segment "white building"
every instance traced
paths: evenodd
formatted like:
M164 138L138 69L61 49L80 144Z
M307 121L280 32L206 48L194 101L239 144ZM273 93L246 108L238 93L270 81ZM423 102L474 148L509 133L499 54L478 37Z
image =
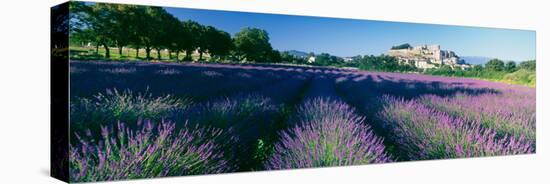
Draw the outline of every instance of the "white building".
M314 63L316 58L315 56L309 56L309 57L307 61L309 63Z

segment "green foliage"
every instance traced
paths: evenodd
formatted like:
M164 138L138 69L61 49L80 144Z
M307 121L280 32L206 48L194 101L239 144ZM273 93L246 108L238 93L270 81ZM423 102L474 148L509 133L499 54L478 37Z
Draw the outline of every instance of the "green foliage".
M204 44L206 51L210 53L213 58L219 59L223 59L228 55L230 54L230 50L233 49L233 43L231 37L227 32L219 30L211 26L207 26L209 27L206 27L206 32L204 35L204 39L202 39L206 41L206 44Z
M407 43L399 45L395 46L392 46L391 49L393 50L404 49L408 49L413 47L409 44Z
M528 60L530 61L525 61L521 63L520 62L519 68L522 69L534 71L536 70L536 60Z
M505 66L504 62L498 59L492 59L485 64L485 68L488 70L493 71L501 71L505 70Z
M535 71L521 69L511 73L507 74L503 77L504 81L515 84L521 84L531 86L535 86L536 84L536 75Z
M254 61L259 62L263 62L263 60L267 55L271 53L272 49L271 45L269 42L269 36L267 31L261 29L255 28L245 27L240 32L236 33L234 38L234 42L236 53L235 53L238 60Z
M516 68L516 63L513 61L508 61L505 65L505 71L509 72L513 72L516 71L517 67Z
M478 72L483 70L483 66L481 65L474 65L472 68L472 70Z
M281 62L287 63L298 64L307 64L307 59L304 57L300 57L290 54L290 52L289 51L285 51L281 53L280 54L281 58Z
M343 63L344 62L343 59L335 56L333 56L327 53L321 53L321 54L316 56L315 61L313 64L315 65L322 66L337 66Z
M111 57L108 49L109 45L113 43L114 39L112 38L114 31L116 27L116 21L111 20L116 16L114 11L112 11L114 5L110 5L99 3L93 6L86 6L77 2L72 5L75 15L71 21L75 27L71 31L70 35L79 35L75 36L80 39L87 40L94 43L98 46L103 46L106 50L105 57Z
M261 139L258 139L256 145L256 149L252 157L256 162L261 163L269 158L269 157L273 151L274 148L273 145L266 143L267 142Z
M272 50L268 55L266 59L267 62L272 63L278 63L282 62L282 58L281 53L277 50Z
M501 60L493 59L487 63L484 68L482 65L475 65L471 68L466 70L457 69L453 69L444 66L439 68L431 69L424 71L425 74L458 77L464 77L485 79L495 81L506 82L506 83L523 85L530 86L534 87L536 85L535 62L534 60L520 63L519 67L517 67L514 61L510 61L505 64Z
M377 56L369 55L371 56L366 55L361 58L354 59L350 64L346 64L349 66L357 65L358 68L364 70L378 71L397 72L401 72L416 71L417 69L414 65L408 64L400 64L396 58L391 56L383 55Z

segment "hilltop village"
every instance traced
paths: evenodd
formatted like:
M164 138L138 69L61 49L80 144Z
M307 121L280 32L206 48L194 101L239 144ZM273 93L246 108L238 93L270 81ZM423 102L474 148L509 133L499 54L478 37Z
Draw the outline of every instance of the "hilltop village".
M390 56L396 57L399 61L399 62L403 64L407 63L416 66L417 68L424 69L437 68L442 66L447 65L454 69L466 69L472 66L464 62L454 51L442 50L440 49L440 45L423 45L412 47L408 44L404 44L404 45L393 47L386 53Z

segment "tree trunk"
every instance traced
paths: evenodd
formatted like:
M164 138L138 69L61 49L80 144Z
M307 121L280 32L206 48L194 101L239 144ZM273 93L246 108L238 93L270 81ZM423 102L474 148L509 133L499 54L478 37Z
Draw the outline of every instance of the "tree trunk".
M95 55L98 55L99 53L99 49L100 45L98 44L96 44Z
M157 56L158 60L161 60L161 56L160 49L156 49L157 51Z
M135 56L137 60L139 57L139 47L137 47L136 50L136 56Z
M150 60L150 54L151 48L149 47L147 47L145 48L146 52L146 60Z
M203 60L202 59L203 52L201 51L199 51L199 61Z
M122 52L123 46L119 46L118 48L119 50L119 54L121 58L122 56Z
M110 58L110 51L108 46L106 45L108 44L103 44L103 46L105 50L105 56L106 58Z
M179 58L179 52L181 51L176 51L176 62L178 62Z
M184 59L190 59L192 62L191 54L192 53L188 50L187 49L185 53L186 55Z

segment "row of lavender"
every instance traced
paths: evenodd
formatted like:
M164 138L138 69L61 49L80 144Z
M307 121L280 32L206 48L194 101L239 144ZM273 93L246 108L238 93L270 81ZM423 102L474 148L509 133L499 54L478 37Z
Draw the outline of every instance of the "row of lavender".
M533 153L535 149L535 93L533 89L474 80L416 75L352 71L338 69L244 65L160 64L138 63L127 64L74 62L71 69L71 89L77 89L71 100L71 130L76 137L71 140L71 181L92 181L217 173L269 169L280 169L351 165L399 161ZM102 90L115 88L149 92L141 93L113 90L97 95ZM88 89L96 94L89 98Z
M370 127L366 122L367 119L363 116L358 115L354 108L344 103L336 93L335 88L334 76L342 75L338 72L332 73L319 74L315 76L303 96L302 101L289 121L290 127L286 130L280 132L280 140L275 146L274 154L266 161L265 166L268 169L281 169L304 168L331 166L341 166L390 162L391 158L386 152L381 138L377 136L371 131Z
M391 145L395 146L394 154L402 160L419 160L504 155L535 153L535 89L492 83L468 79L460 79L402 74L374 73L364 73L351 77L342 77L337 80L339 91L347 97L348 101L361 108L364 113L371 115L377 127Z

